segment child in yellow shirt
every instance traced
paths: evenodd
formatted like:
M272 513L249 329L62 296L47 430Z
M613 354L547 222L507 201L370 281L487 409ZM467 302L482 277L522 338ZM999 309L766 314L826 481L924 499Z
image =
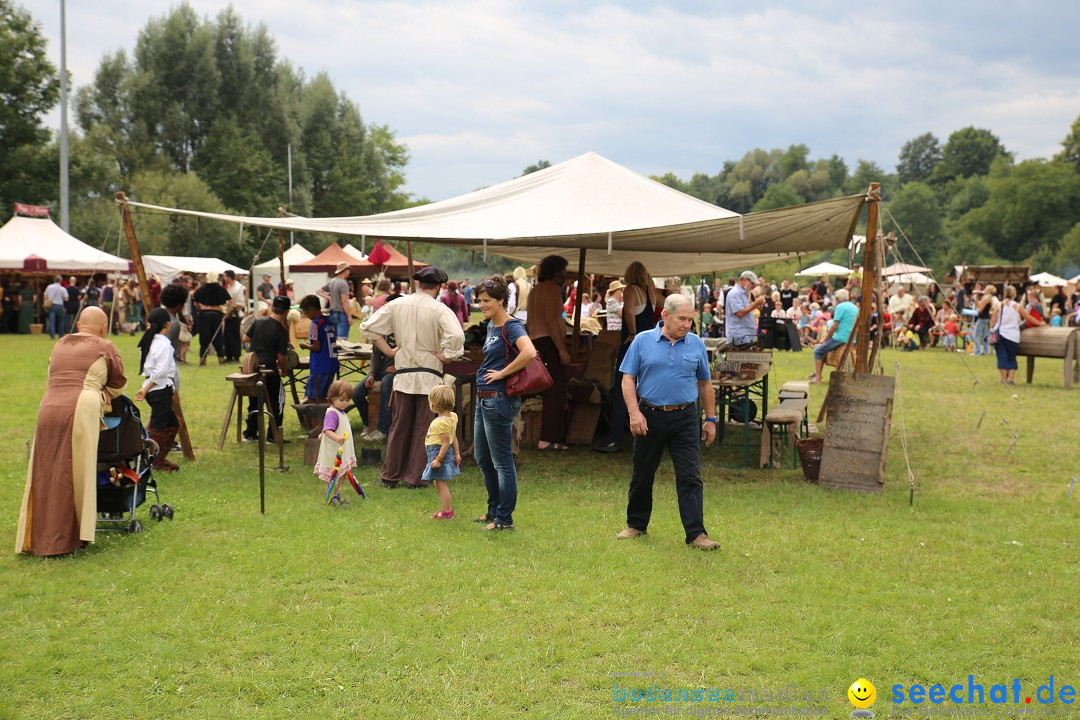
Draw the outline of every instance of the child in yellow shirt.
M456 434L458 418L454 411L454 390L449 385L441 384L434 387L429 393L429 406L436 416L429 426L425 442L428 464L423 473L422 480L433 481L439 493L442 509L432 515L433 519L453 519L452 500L448 485L448 480L460 474L461 455ZM452 459L447 458L451 444L455 453Z

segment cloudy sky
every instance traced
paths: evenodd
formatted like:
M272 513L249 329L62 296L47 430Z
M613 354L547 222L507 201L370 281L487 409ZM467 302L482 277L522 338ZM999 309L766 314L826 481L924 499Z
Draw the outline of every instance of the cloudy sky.
M411 149L407 190L435 201L509 179L537 160L561 161L592 150L644 174L714 172L754 147L770 148L805 142L814 158L840 153L852 170L859 159L869 159L892 171L902 143L928 130L944 142L952 131L971 125L992 130L1019 159L1051 156L1080 112L1080 53L1076 52L1075 28L1080 27L1080 3L983 1L870 3L817 0L813 3L716 0L587 2L562 0L480 1L234 0L233 5L248 24L264 23L277 41L279 53L311 75L326 69L336 86L356 102L368 123L388 124ZM130 53L148 18L165 15L176 3L171 0L67 0L68 63L75 87L90 82L104 52L123 48ZM60 0L18 0L35 15L50 43L50 54L59 66ZM227 4L210 0L188 0L200 15L215 15Z

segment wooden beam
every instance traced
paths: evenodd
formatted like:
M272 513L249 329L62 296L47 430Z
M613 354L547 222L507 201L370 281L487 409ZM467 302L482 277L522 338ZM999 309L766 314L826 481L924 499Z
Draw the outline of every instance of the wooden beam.
M128 241L131 258L135 268L139 283L142 296L142 302L144 309L144 318L148 318L151 309L149 287L138 243L132 223L130 210L125 193L117 192L115 197L122 220L123 227Z
M881 269L878 262L878 240L877 236L878 226L878 211L880 199L880 182L871 182L867 194L868 216L864 256L861 299L856 327L858 340L855 356L855 373L868 373L869 348L871 339L870 327L874 292L879 288L879 274Z

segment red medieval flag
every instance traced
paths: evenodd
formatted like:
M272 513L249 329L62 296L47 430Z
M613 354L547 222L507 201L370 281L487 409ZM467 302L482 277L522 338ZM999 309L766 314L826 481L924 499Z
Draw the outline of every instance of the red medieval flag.
M381 244L381 239L376 239L375 243L368 257L368 261L374 265L379 266L386 264L388 260L390 260L392 256Z

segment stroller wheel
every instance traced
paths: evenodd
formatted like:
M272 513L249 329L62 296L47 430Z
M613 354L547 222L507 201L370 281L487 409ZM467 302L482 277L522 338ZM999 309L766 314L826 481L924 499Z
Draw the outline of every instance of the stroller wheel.
M127 528L129 533L140 533L142 530L142 523L137 519L133 519L129 524Z
M174 510L172 506L168 504L164 504L161 508L161 512L162 516L172 520L174 516Z
M151 506L149 510L149 514L152 519L158 521L162 520L164 516L157 504Z

